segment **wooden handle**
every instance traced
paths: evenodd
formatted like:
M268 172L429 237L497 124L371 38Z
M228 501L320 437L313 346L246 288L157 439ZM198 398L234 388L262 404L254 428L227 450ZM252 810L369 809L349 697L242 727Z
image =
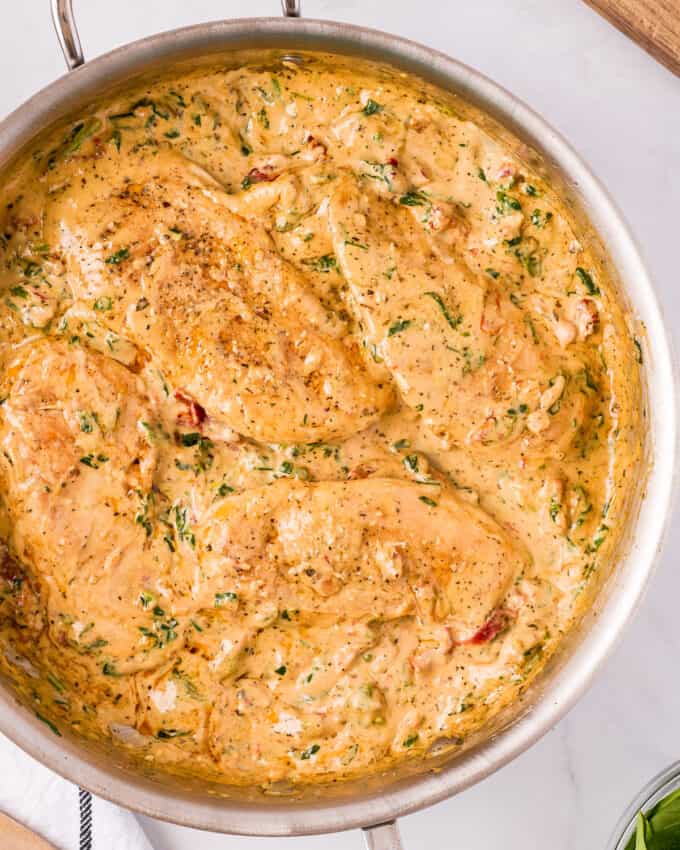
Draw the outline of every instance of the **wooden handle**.
M586 0L584 1L675 74L680 76L680 0Z
M49 844L39 837L34 833L4 814L0 813L0 847L4 850L55 850L54 846Z

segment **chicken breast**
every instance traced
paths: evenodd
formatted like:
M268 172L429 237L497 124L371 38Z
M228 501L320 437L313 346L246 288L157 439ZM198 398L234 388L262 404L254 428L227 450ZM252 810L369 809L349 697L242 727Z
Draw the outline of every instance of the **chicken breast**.
M366 748L352 756L368 763L377 750L402 749L404 737L395 714L387 711L387 696L362 671L375 657L377 666L441 664L456 646L476 639L527 562L502 529L479 509L460 500L444 486L426 496L422 485L391 479L371 478L357 481L310 484L282 482L223 501L197 532L199 555L206 576L222 576L232 610L252 611L271 606L272 628L251 633L250 639L221 671L231 684L223 688L210 716L208 742L213 755L224 769L239 772L239 759L256 758L259 751L288 752L294 763L316 753L314 741L325 740L326 757L346 758L351 751L351 727L364 727ZM393 638L404 618L416 618L421 631L420 639L403 635L397 656ZM267 776L275 780L286 775L281 764ZM261 728L256 719L264 714L274 721Z
M329 220L339 264L350 285L353 306L365 332L367 346L390 368L405 403L421 412L425 422L440 437L454 445L478 449L510 443L522 438L524 448L551 453L564 452L587 416L583 373L571 374L537 333L531 319L491 277L487 282L476 278L453 251L434 246L409 209L409 195L404 203L383 200L366 192L356 178L347 175L338 185L329 203Z
M278 610L288 608L337 616L350 610L355 618L391 618L417 613L425 620L446 621L462 641L477 631L507 590L509 580L521 572L524 560L502 529L480 509L457 498L446 486L430 488L403 480L370 478L361 481L305 483L286 480L221 501L196 530L198 555L205 576L221 576L228 585L222 588L255 606L259 587L265 588L270 606Z
M371 372L356 342L346 335L345 323L324 309L299 272L279 256L264 228L232 214L218 185L180 155L155 150L156 156L100 157L83 165L77 193L65 190L49 212L45 235L63 254L74 296L91 308L92 317L138 345L178 390L193 397L208 413L244 436L267 442L309 441L347 436L369 425L392 403L392 388Z
M154 412L140 380L120 364L102 355L56 341L43 341L25 346L7 372L6 400L0 409L0 436L7 502L13 518L12 547L47 591L51 637L59 644L71 646L111 672L128 672L157 663L169 644L168 632L177 637L177 628L160 628L169 621L158 603L170 600L170 594L162 592L171 564L167 545L147 535L146 516L153 498L153 477L158 451L145 437L145 424L154 423Z

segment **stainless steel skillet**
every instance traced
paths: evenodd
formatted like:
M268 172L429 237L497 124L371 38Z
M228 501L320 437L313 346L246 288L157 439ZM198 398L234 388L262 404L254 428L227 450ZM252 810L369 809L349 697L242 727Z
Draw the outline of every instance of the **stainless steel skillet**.
M564 644L562 650L513 712L453 756L444 752L378 777L316 789L237 789L140 770L116 752L87 744L75 737L56 737L25 707L18 703L7 683L0 682L0 730L47 766L105 798L152 816L193 827L249 835L298 835L364 827L369 845L382 850L399 846L394 819L453 795L484 778L523 751L554 725L582 694L634 611L649 577L670 512L677 443L677 390L669 342L652 288L632 237L603 188L567 143L538 116L502 88L458 62L428 48L397 37L344 24L300 19L296 0L284 1L285 18L245 19L210 23L156 35L120 48L85 64L69 0L52 0L57 31L71 72L40 92L0 123L0 175L41 131L109 91L143 75L199 58L233 56L240 50L279 51L314 50L378 61L422 78L475 104L538 153L542 167L572 202L575 215L588 218L612 267L616 270L621 296L647 331L643 365L649 428L647 450L650 472L639 481L638 505L631 513L629 539L622 543L617 566L600 589L592 610Z

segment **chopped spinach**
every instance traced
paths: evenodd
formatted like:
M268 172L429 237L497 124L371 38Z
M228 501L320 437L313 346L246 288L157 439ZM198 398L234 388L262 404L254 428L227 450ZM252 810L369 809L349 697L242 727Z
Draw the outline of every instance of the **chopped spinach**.
M456 330L463 321L463 317L459 315L455 317L451 315L440 294L433 291L428 291L422 294L433 299L438 306L444 317L452 329Z
M120 265L123 261L129 257L129 247L123 247L118 250L113 254L106 258L105 263L111 265Z
M388 337L391 337L404 331L412 324L412 320L405 320L399 319L390 326L388 330Z
M577 267L575 272L585 286L588 293L592 295L601 295L599 287L595 283L590 273L581 267Z
M383 106L375 101L369 97L362 111L365 116L370 116L383 111Z

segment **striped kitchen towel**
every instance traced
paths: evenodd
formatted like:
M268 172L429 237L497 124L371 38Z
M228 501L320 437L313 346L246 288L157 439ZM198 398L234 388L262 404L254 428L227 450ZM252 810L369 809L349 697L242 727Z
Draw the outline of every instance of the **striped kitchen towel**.
M134 815L92 795L60 777L31 758L0 734L0 810L35 832L59 850L153 850Z

